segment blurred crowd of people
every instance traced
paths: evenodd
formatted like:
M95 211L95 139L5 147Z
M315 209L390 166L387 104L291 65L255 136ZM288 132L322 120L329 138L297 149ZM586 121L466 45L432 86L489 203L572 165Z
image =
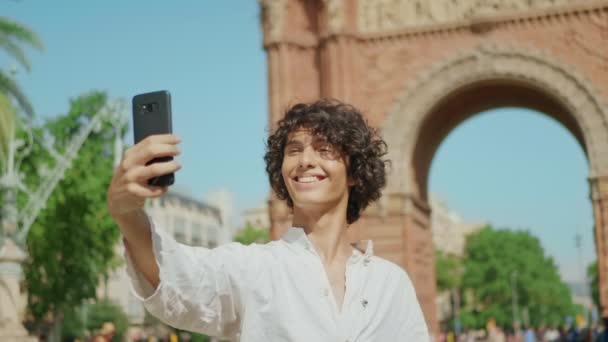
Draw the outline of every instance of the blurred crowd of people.
M541 326L536 328L532 327L528 327L525 329L513 329L506 331L499 327L491 325L486 330L466 330L458 334L453 331L443 332L438 336L438 342L608 342L608 319L603 324L599 324L588 327L576 327L572 326L552 327Z

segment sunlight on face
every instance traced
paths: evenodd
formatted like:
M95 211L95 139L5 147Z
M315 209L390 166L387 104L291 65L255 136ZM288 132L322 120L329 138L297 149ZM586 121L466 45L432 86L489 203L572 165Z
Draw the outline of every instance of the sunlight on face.
M329 143L322 137L312 135L310 130L298 129L290 134L285 147L282 168L282 175L291 198L295 207L304 208L332 205L348 198L348 184L346 163L339 149Z

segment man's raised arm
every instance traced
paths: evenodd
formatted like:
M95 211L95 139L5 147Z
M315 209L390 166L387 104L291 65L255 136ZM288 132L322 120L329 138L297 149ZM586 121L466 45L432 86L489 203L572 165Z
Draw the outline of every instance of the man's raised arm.
M144 206L146 198L158 197L167 192L167 188L148 185L147 180L153 177L164 175L179 170L181 166L175 160L147 165L148 161L158 157L175 156L179 154L177 145L180 141L176 136L169 134L164 135L156 135L148 137L126 151L120 164L116 169L107 194L109 212L111 216L119 226L123 237L125 246L137 269L153 287L157 287L159 283L159 269L153 251L150 223L144 210Z

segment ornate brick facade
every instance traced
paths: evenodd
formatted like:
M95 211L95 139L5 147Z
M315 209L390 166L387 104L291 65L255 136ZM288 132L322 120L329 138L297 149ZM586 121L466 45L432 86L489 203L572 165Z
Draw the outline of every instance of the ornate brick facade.
M553 117L571 131L586 152L589 162L590 197L594 208L596 243L599 265L602 316L608 317L608 116L606 102L608 95L608 0L490 0L486 1L354 0L261 0L265 44L268 60L269 101L271 127L281 116L288 105L321 97L334 97L353 104L366 112L370 122L382 129L393 165L387 188L382 199L366 211L362 219L350 228L353 239L373 238L378 254L403 266L413 279L430 328L436 333L434 252L429 216L427 186L430 164L441 141L460 123L480 111L498 106L522 106L535 109ZM269 204L273 236L277 238L290 222L289 212L283 203L272 198Z

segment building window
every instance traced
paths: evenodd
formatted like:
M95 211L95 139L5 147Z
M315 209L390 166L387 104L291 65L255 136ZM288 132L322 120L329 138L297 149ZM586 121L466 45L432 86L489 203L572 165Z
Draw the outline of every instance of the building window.
M187 243L186 238L186 223L184 218L180 217L175 217L174 222L174 234L173 234L176 241L182 243Z
M203 244L202 236L203 232L203 227L200 223L194 222L191 227L191 237L192 237L191 241L191 245L196 246L202 246Z

